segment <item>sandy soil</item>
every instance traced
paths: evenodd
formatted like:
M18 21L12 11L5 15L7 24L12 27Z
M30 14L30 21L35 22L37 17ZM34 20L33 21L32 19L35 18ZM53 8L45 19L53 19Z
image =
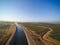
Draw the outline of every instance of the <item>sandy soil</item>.
M44 32L39 35L35 33L35 32L28 28L22 25L20 26L25 30L26 34L30 34L29 33L31 34L29 36L27 35L29 37L33 37L32 38L33 41L35 39L33 38L38 39L40 40L38 44L34 41L36 45L59 45L59 41L55 40L48 36L50 35L50 34L53 30L51 28L47 28L50 30L45 30ZM28 38L29 39L31 40L32 39ZM26 33L26 31L27 31L27 32Z

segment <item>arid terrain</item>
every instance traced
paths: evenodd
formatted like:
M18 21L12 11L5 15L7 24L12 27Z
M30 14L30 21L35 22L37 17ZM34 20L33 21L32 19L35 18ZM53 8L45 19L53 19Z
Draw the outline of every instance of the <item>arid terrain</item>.
M10 45L10 42L13 42L12 40L14 40L14 42L16 42L15 40L17 40L18 41L16 44L18 44L19 41L19 45L21 41L22 41L22 43L26 41L22 41L23 39L24 38L24 40L26 40L27 39L26 43L28 43L27 45L60 45L60 24L49 24L49 23L17 23L15 24L15 23L9 23L9 22L0 22L0 45ZM15 36L13 36L16 35L17 38L13 39ZM19 30L22 31L22 32L19 32ZM26 36L26 38L24 38ZM23 35L23 36L20 35ZM20 26L20 27L19 26ZM23 33L22 33L23 32ZM21 37L22 37L22 38ZM22 39L22 40L21 39ZM15 43L14 44L15 44Z
M14 33L15 30L15 25L13 23L8 23L8 22L0 22L0 45L4 45L10 41L8 41L10 39L11 35ZM7 42L8 41L8 42Z
M30 35L35 43L36 45L60 45L60 28L59 28L60 27L60 24L47 24L47 23L22 23L22 27L27 32L28 35L30 33ZM28 31L28 32L27 31Z
M60 45L60 0L0 0L0 45Z

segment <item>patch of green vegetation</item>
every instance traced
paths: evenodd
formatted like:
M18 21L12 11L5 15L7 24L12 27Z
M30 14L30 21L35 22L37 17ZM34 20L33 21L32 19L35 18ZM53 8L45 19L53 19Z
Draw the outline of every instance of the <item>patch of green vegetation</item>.
M34 31L38 34L39 34L47 28L45 27L49 27L53 29L52 34L51 32L50 37L52 37L52 38L60 41L60 24L53 24L41 23L23 23L24 26L28 27Z
M39 26L41 27L34 25L36 24L22 24L25 26L29 28L35 32L35 33L39 34L45 30L47 28L42 27L44 26Z
M53 29L52 34L51 32L50 37L52 37L52 38L60 41L60 24L39 24L40 26L44 25L43 26L49 27ZM37 25L38 25L38 24L37 23Z
M0 25L0 29L8 29L10 26L11 25Z

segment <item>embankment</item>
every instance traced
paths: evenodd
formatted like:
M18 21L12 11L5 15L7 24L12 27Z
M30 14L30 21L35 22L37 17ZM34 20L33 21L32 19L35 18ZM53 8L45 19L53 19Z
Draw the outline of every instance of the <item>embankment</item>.
M47 45L59 45L59 41L55 40L50 37L50 35L53 30L50 28L47 29L49 30L44 36L43 34L43 39L46 44Z
M10 30L9 28L10 33L8 32L10 36L5 45L9 45L9 44L13 37L16 31L16 27L14 23L12 26L11 24Z
M24 31L28 42L28 45L36 45L34 41L31 36L31 33L26 29L28 28L25 28L21 23L20 25Z

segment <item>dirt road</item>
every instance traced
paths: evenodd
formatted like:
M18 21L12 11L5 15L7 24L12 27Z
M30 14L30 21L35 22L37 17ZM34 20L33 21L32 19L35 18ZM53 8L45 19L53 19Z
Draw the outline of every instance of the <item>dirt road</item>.
M27 28L22 25L20 26L23 28L27 38L28 42L29 45L37 45L35 41L34 40L33 38L37 37L38 39L38 35L35 33L33 33L35 32ZM46 45L44 43L44 41L43 43L41 38L39 41L39 44L38 45Z
M59 45L59 42L49 37L49 36L52 31L52 30L53 29L49 28L41 33L40 35L36 34L35 32L28 28L22 25L21 26L24 30L24 31L26 34L28 38L29 45L34 45L32 44L37 45ZM39 43L36 43L35 40L36 40L39 39Z

